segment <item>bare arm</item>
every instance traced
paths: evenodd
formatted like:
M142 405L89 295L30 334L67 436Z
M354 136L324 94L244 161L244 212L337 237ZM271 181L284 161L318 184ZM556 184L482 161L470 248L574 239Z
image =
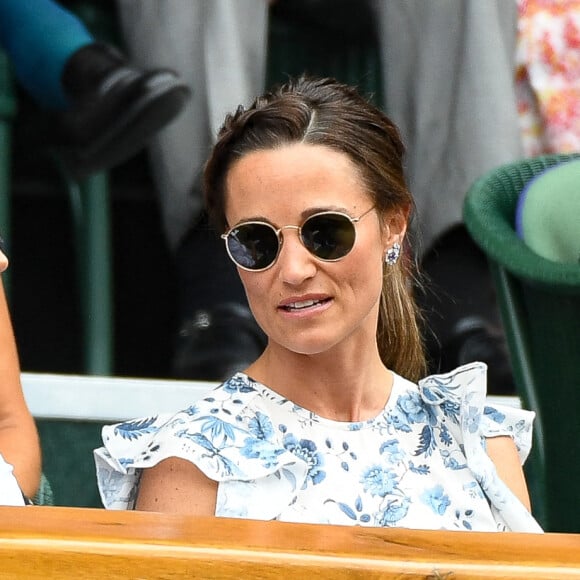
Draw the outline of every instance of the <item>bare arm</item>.
M35 424L26 404L23 394L20 379L20 369L12 326L3 286L0 278L0 452L6 461L14 467L14 474L23 492L30 497L34 496L39 485L41 466L39 439Z
M494 463L499 475L502 480L519 499L530 512L531 506L527 486L514 441L508 436L499 436L497 437L491 437L486 439L487 453Z
M144 470L141 478L136 505L137 510L196 515L215 515L217 492L218 484L204 475L196 466L185 460L177 458L168 458L155 466Z

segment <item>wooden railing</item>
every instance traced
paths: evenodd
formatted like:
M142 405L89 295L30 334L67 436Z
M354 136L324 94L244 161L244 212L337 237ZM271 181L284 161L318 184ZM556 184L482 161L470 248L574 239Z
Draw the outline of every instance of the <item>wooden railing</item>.
M0 507L0 578L110 580L136 578L162 578L168 580L182 578L279 580L283 578L297 578L339 580L350 578L379 579L444 579L448 580L501 578L554 580L580 578L580 534L526 534L426 531L295 524L133 512L118 512L92 509L49 507Z

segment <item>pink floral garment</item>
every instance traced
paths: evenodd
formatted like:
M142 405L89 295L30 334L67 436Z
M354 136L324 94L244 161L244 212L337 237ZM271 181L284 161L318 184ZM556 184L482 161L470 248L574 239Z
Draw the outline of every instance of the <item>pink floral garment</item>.
M518 0L519 15L516 83L518 98L518 106L526 156L534 156L547 153L560 153L580 151L580 0Z

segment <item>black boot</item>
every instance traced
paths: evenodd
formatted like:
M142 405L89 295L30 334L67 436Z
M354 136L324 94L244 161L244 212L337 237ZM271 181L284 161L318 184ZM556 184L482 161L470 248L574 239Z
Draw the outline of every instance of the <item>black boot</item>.
M237 303L224 303L211 309L197 310L191 319L185 322L180 330L173 365L173 377L181 379L222 381L245 368L259 357L266 345L266 337L257 324L248 308Z
M427 328L425 334L431 373L447 372L463 364L478 360L488 364L488 393L505 395L515 393L506 339L502 326L493 282L485 254L476 245L462 224L445 233L423 258L422 268L428 279L427 289L417 292L417 299L425 315Z
M170 70L142 71L130 65L120 52L109 45L97 43L84 46L74 53L67 62L61 79L65 92L71 100L71 108L55 117L56 147L67 170L73 177L78 179L121 163L146 146L152 136L176 117L190 97L190 88L180 80L176 73Z
M465 364L476 361L485 362L488 366L488 393L498 395L514 395L515 389L509 356L509 352L505 337L501 329L476 316L462 318L455 325L449 341L443 345L441 364L444 369L452 369Z

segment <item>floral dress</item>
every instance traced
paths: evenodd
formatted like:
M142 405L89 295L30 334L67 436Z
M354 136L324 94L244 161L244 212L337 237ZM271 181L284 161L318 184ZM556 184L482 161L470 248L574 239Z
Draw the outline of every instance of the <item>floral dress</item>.
M485 407L486 365L474 362L447 374L430 376L415 384L395 374L392 392L382 412L373 419L359 422L339 422L317 416L240 372L188 408L174 415L165 414L103 427L104 446L95 451L98 483L104 506L110 509L133 509L141 471L169 457L179 457L192 462L208 477L218 482L216 516L297 522L407 528L490 531L503 530L541 532L541 528L517 498L499 478L493 464L485 452L485 437L508 435L514 437L522 462L530 450L532 413L515 408Z

